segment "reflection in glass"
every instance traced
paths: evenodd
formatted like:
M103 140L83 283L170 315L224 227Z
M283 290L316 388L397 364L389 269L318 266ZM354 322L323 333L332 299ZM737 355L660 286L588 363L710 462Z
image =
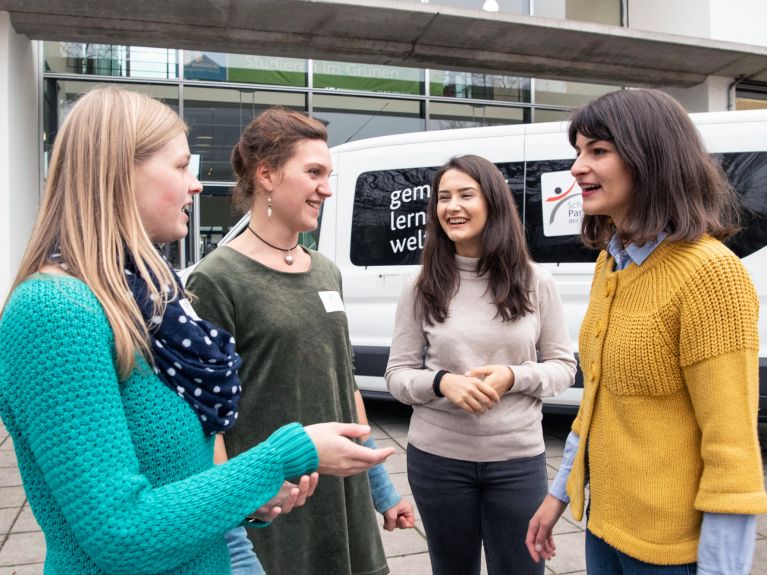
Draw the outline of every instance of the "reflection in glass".
M431 70L430 74L429 91L431 96L441 96L470 99L476 99L518 102L530 102L530 78L479 73Z
M515 108L463 103L457 104L442 102L432 102L430 106L430 115L428 125L428 130L436 130L501 125L522 123L528 121L529 111L523 108Z
M212 81L246 83L303 87L307 86L307 60L277 57L221 53L216 52L185 50L184 55L184 79Z
M314 116L327 126L330 146L341 144L348 141L377 136L420 131L424 130L424 123L421 101L407 100L327 95L315 94L313 102Z
M45 72L158 79L176 79L178 75L178 52L174 49L169 49L87 43L63 42L44 42Z
M423 93L424 73L422 69L366 64L323 61L319 60L313 63L313 86L320 89L327 88L368 92L414 94L419 95Z
M267 56L229 54L228 69L229 81L235 82L302 87L307 86L307 71L308 67L307 60L301 59Z
M243 129L260 113L269 106L281 105L287 108L305 111L305 95L301 93L291 93L225 88L210 88L186 86L184 93L184 118L190 128L189 142L192 153L200 155L200 181L232 181L234 177L230 162L231 150L238 140Z

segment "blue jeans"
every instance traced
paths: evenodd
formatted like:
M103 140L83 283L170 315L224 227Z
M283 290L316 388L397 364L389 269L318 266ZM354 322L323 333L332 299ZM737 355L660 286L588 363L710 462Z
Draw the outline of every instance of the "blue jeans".
M409 481L415 501L423 521L434 575L476 575L480 574L481 548L484 544L489 575L543 575L545 562L534 564L524 544L529 520L547 494L547 481L545 455L495 462L474 462L445 458L422 451L410 444L407 450L407 464Z
M247 535L245 527L236 527L226 532L225 536L230 554L232 575L267 575L263 568L253 549L253 547Z
M659 565L642 562L619 551L587 530L586 535L586 556L587 574L592 575L695 575L697 571L696 563L677 565Z

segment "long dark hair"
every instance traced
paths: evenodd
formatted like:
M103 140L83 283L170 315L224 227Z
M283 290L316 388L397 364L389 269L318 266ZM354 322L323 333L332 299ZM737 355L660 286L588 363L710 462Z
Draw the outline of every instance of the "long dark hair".
M607 93L574 113L569 128L569 141L574 147L578 133L588 138L608 141L614 144L619 155L630 171L633 182L630 207L618 233L622 241L641 245L656 238L659 232L666 230L669 241L692 241L707 233L719 239L725 239L739 230L737 197L720 166L707 152L696 128L681 105L672 96L657 90L635 89ZM587 246L603 249L616 231L609 217L600 215L584 215L582 226L582 239Z
M451 158L435 175L427 210L426 238L422 259L422 269L415 285L415 307L429 325L447 319L449 303L458 290L460 280L455 262L455 246L441 227L437 214L438 192L441 179L448 170L457 170L469 176L477 182L487 202L487 220L481 234L482 252L476 270L479 275L489 277L488 289L503 321L514 321L532 310L530 295L532 269L522 224L509 188L497 167L484 158L472 155Z

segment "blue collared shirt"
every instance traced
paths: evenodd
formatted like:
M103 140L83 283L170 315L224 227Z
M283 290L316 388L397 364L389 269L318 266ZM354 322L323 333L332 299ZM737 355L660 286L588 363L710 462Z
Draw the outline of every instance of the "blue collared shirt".
M707 512L703 514L698 551L698 567L697 571L699 575L748 575L751 569L756 537L756 516L751 515L711 513ZM657 238L640 246L630 244L623 248L617 235L613 236L607 246L607 251L615 261L615 271L625 270L630 264L641 266L668 234L660 231ZM565 503L569 503L569 498L566 492L566 484L579 446L579 436L574 432L569 432L559 470L549 490L550 494Z
M642 265L659 244L665 239L667 233L663 231L658 234L656 240L647 242L641 246L630 244L623 249L617 234L612 237L607 247L607 251L615 259L615 270L619 271L627 268L629 264L633 263L638 266Z

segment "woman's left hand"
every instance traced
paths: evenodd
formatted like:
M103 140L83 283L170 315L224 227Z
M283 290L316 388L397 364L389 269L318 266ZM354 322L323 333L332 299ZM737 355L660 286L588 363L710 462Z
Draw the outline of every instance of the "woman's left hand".
M403 497L397 504L383 513L384 521L384 529L388 531L392 531L396 528L403 529L413 528L415 524L415 519L412 504Z
M513 387L515 378L514 373L508 366L492 364L478 367L470 370L465 375L469 377L475 377L481 379L495 390L500 398Z
M276 495L252 514L248 517L265 522L271 522L279 515L288 513L294 508L304 505L308 497L312 496L317 486L319 474L315 472L310 475L305 475L301 477L297 485L289 482L285 481Z

